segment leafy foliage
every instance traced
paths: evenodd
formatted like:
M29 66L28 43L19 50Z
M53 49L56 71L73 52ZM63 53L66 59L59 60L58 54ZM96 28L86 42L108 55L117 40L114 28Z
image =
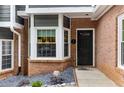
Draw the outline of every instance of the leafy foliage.
M35 81L37 82L32 82L32 87L41 87L43 84L43 82L39 81Z

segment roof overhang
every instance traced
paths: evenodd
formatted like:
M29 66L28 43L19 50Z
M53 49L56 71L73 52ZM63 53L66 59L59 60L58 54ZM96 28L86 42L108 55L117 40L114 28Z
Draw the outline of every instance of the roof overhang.
M62 13L74 13L87 12L92 12L93 11L93 7L58 7L44 8L28 8L30 7L26 8L26 13L30 14L34 13L32 14L49 14L54 13L52 14L57 13L55 14Z
M112 8L112 5L101 5L97 6L97 4L94 8L94 6L88 6L84 7L86 6L82 6L76 7L78 6L74 7L75 6L71 7L73 6L69 7L51 7L47 8L49 7L39 8L29 8L29 5L27 5L25 11L18 11L18 15L24 17L22 18L26 18L31 14L38 14L36 15L40 14L44 15L45 14L57 14L61 13L68 16L68 17L73 18L91 18L93 20L97 20L101 17L111 8Z
M91 17L92 20L97 20L102 17L105 13L113 7L113 5L99 5L101 6L96 6L96 8L95 8Z

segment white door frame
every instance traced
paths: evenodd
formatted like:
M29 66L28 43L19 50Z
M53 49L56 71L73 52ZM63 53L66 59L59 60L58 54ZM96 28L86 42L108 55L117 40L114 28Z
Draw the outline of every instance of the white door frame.
M78 41L78 30L86 30L84 31L88 30L92 30L93 32L93 67L95 67L95 28L77 28L76 31L76 66L78 66L77 59L78 61L77 53L78 53L77 49Z

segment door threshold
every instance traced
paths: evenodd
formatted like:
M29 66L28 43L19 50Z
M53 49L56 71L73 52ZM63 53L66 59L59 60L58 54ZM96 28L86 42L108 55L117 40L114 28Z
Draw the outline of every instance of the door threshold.
M80 70L92 70L92 68L96 68L91 65L87 65L85 66L77 66L77 69Z

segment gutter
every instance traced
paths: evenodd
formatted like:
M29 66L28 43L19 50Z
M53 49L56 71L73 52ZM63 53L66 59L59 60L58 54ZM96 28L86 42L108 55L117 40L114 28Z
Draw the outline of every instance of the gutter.
M21 67L21 37L20 33L16 31L12 25L11 24L10 29L11 31L17 35L18 35L18 66Z

